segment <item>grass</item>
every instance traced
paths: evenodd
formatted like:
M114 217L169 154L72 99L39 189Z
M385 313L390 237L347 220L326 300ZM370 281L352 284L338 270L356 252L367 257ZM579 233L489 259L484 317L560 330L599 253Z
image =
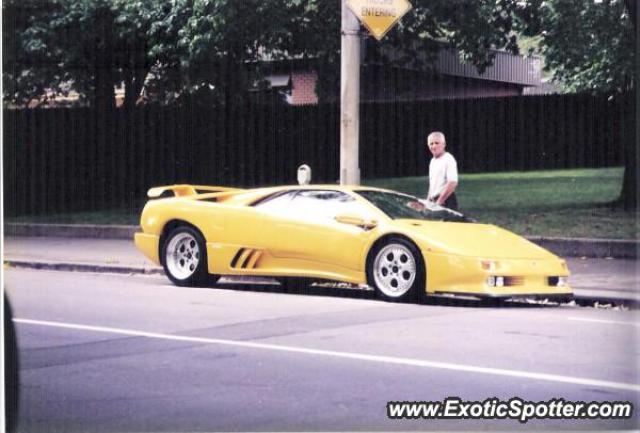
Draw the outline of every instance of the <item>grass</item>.
M499 225L522 235L556 236L592 238L639 239L639 214L610 208L608 204L617 198L621 190L623 171L622 167L601 169L556 170L528 172L469 174L462 175L457 193L461 210L479 221ZM140 209L120 209L98 212L86 212L7 218L6 222L109 224L138 224ZM366 180L362 184L397 190L422 197L426 196L427 177L408 177Z
M620 195L623 173L622 167L601 169L552 170L546 171L472 174L461 175L457 193L460 209L479 221L499 225L522 235L639 239L638 212L627 212L607 206ZM392 189L420 196L426 196L427 177L408 177L371 180L362 183L368 185Z

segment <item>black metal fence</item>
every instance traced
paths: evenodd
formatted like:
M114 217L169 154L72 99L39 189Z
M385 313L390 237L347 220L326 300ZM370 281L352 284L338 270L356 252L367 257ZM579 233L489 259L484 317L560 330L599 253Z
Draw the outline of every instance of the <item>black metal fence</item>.
M127 207L136 208L145 201L145 192L150 186L177 183L253 186L295 182L295 170L302 162L312 166L314 182L335 182L339 177L339 107L335 105L292 107L278 104L237 106L227 109L191 102L173 106L141 106L132 111L119 109L100 113L90 108L71 108L4 110L4 177L5 211L7 215L32 214ZM442 130L447 136L448 148L456 157L462 172L476 172L610 166L623 164L623 142L634 139L635 125L632 94L614 99L584 95L554 95L406 103L366 104L361 105L360 146L362 177L367 178L425 175L427 171L426 137L431 130Z

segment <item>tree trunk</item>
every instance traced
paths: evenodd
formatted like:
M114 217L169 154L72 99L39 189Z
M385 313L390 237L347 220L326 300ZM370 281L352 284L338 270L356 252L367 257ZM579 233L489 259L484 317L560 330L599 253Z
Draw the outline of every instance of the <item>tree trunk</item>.
M636 123L632 126L632 130L624 144L625 170L624 168L623 186L620 197L615 203L616 206L620 206L629 211L638 209L638 193L640 190L638 182L638 172L639 163L638 156L637 141L639 134L638 129L640 126L637 120L637 107L640 94L634 92L636 100L635 103L629 104L634 112L631 117ZM637 9L637 5L636 0L625 0L626 6L633 24L634 32L633 36L637 42L640 39L638 34ZM636 55L636 71L639 67L640 58ZM638 82L633 82L635 88Z
M125 94L124 105L125 109L130 110L134 108L139 98L145 83L146 78L150 68L146 58L147 52L147 42L142 38L140 40L127 44L126 64L123 69L125 86Z
M93 102L94 106L99 110L112 110L115 106L115 84L114 55L113 51L114 43L113 29L112 26L114 19L111 12L107 8L96 13L94 25L95 28L93 54L94 95Z
M637 171L638 164L637 151L634 145L627 145L625 151L625 165L623 181L623 187L619 198L615 203L615 207L621 207L625 210L629 211L638 210L638 193L639 189Z
M99 110L111 110L115 108L115 94L113 72L110 68L106 68L98 67L95 72L95 85L94 106Z
M129 69L124 70L124 81L125 89L124 106L126 110L130 110L134 108L140 96L148 70L140 68L135 70Z

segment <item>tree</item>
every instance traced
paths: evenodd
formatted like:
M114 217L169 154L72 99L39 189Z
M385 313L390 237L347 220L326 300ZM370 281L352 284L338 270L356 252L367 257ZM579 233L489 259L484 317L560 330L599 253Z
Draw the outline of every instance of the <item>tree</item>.
M265 59L313 59L319 67L322 89L337 85L340 41L340 0L245 0L175 0L171 2L156 0L48 0L8 0L3 3L4 37L5 57L5 100L22 103L48 93L64 93L73 88L95 104L113 105L113 86L124 81L127 106L135 103L143 84L162 98L192 92L212 93L228 102L242 96L259 77L260 67ZM380 45L376 59L400 64L406 61L427 63L445 39L459 49L464 59L472 62L481 70L491 63L493 47L517 51L513 29L519 15L528 12L528 6L517 0L413 0L414 9Z
M165 3L152 0L52 0L45 2L38 0L8 0L3 3L3 50L5 54L3 61L4 99L18 105L44 99L49 95L67 94L72 90L77 91L84 99L97 106L113 107L115 103L114 86L125 83L125 105L132 106L138 97L146 76L155 61L149 50L149 36L151 25L162 17L167 7Z
M561 82L571 91L595 93L608 95L612 98L619 98L633 90L636 85L636 80L637 4L636 0L530 0L531 3L538 3L535 8L537 12L527 20L523 31L529 35L540 37L541 53L545 59L546 66L553 74L554 79ZM637 141L631 138L624 143L625 167L623 186L620 197L614 204L629 210L638 209L638 166ZM635 132L635 125L628 126Z
M32 0L23 2L10 0L3 2L3 69L4 99L17 104L28 104L32 99L46 94L47 88L52 83L59 81L61 72L52 67L43 68L39 66L49 64L55 64L57 57L53 50L48 51L39 44L38 35L44 32L43 25L45 18L52 8L46 7L48 5Z
M636 89L635 113L633 113L633 117L636 121L635 130L635 139L625 143L625 170L621 194L616 204L621 206L626 210L638 210L639 181L638 176L638 138L639 128L637 124L637 118L638 114L637 110L638 96ZM625 0L625 4L633 25L634 35L630 36L635 40L634 48L636 48L640 33L638 23L638 16L637 11L638 5L635 0ZM635 58L635 72L639 71L638 64L638 58ZM632 51L634 57L637 56L637 49Z
M194 0L192 11L180 35L180 46L184 47L182 64L191 83L197 83L201 86L230 91L246 88L247 70L232 70L233 65L258 65L263 59L313 59L320 76L319 92L321 96L330 88L337 86L340 55L340 25L341 13L339 0L274 0L270 1L250 0L240 3L234 0L202 1ZM471 61L482 71L491 63L495 48L504 48L517 53L516 35L513 31L516 22L529 12L529 6L515 0L413 0L413 10L373 51L375 60L402 65L428 66L445 39L461 51L464 60Z
M555 79L565 84L571 92L592 92L614 94L629 91L633 85L634 59L634 49L633 26L622 0L585 1L581 0L551 0L542 3L539 12L539 22L536 30L541 36L541 53L545 59L546 67L552 72Z

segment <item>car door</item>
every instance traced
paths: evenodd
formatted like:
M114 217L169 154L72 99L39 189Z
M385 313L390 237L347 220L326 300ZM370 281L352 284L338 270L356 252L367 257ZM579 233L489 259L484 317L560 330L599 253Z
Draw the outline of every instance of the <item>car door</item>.
M344 214L357 215L363 218L375 219L370 210L357 201L351 196L339 190L299 190L290 192L287 196L279 197L277 202L272 203L266 202L256 206L256 210L265 213L264 227L270 228L262 234L263 242L275 257L294 258L317 263L324 263L349 269L358 270L362 268L364 249L371 234L370 230L355 225L338 222L335 217Z

